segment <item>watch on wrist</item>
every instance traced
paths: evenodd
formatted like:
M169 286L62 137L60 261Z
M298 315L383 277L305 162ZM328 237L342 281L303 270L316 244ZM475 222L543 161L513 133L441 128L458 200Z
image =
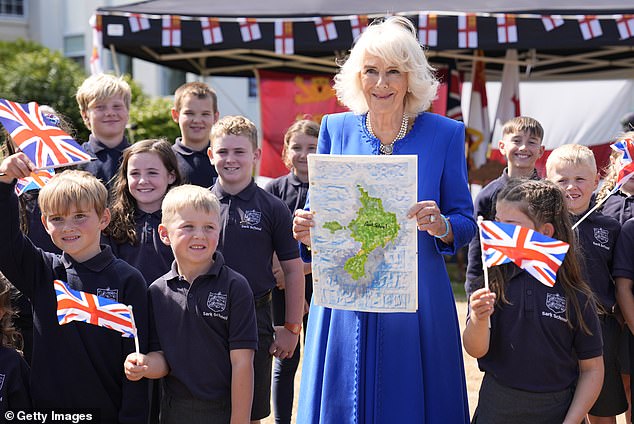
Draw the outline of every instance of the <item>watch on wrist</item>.
M301 331L302 325L302 324L293 323L285 322L284 324L284 328L291 332L291 333L295 335L299 335Z

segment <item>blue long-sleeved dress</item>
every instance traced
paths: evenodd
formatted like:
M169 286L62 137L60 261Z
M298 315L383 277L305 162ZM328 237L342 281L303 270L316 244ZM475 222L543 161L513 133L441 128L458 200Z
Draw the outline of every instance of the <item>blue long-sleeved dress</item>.
M472 238L476 230L471 196L468 189L464 147L464 124L434 114L424 113L416 118L411 131L394 145L394 154L414 154L418 156L418 200L436 200L444 215L451 220L455 242L450 246L424 232L418 233L419 310L415 313L373 313L336 310L313 305L309 316L298 411L298 423L376 424L401 423L468 423L469 414L458 319L453 295L442 254L452 254ZM379 155L379 141L370 135L365 125L366 115L343 113L323 117L317 152L324 154Z

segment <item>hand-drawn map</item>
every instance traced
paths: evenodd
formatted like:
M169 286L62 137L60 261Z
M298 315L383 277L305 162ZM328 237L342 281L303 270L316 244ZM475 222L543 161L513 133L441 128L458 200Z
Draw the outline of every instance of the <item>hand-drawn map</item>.
M337 309L378 312L414 312L418 309L417 268L417 231L415 219L407 219L407 211L417 202L417 157L406 155L383 156L323 155L311 154L308 158L310 185L310 209L315 212L311 240L313 285L313 301L319 305Z

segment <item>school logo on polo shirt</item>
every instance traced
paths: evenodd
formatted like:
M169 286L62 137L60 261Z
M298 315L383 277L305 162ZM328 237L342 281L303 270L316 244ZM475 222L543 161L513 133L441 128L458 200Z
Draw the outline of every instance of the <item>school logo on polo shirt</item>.
M241 228L246 229L251 229L261 231L262 229L260 225L262 213L258 210L245 210L242 214L240 224Z
M594 227L593 230L594 236L597 241L602 244L605 244L609 242L609 231L605 229L600 227L598 228Z
M556 314L560 314L566 312L566 298L558 293L547 293L546 304L549 310Z
M102 288L98 288L97 291L97 295L104 298L110 299L116 302L118 302L118 289Z
M227 295L223 293L219 292L215 293L210 291L207 301L207 307L213 312L219 313L225 310L226 306L227 299Z

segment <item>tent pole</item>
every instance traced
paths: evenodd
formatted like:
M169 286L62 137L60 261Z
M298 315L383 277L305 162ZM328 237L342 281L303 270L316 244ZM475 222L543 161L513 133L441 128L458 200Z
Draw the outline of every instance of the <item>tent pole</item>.
M254 67L252 71L256 80L257 94L259 105L258 106L259 115L260 131L258 131L259 137L258 144L262 149L263 135L263 130L262 132L263 124L262 118L261 85L261 81L260 74L258 69ZM261 160L259 160L256 165L255 172L255 176L259 176L260 174Z
M112 58L113 68L114 66L115 73L117 76L121 76L120 69L118 61L118 56L116 52L115 48L113 44L109 45Z

